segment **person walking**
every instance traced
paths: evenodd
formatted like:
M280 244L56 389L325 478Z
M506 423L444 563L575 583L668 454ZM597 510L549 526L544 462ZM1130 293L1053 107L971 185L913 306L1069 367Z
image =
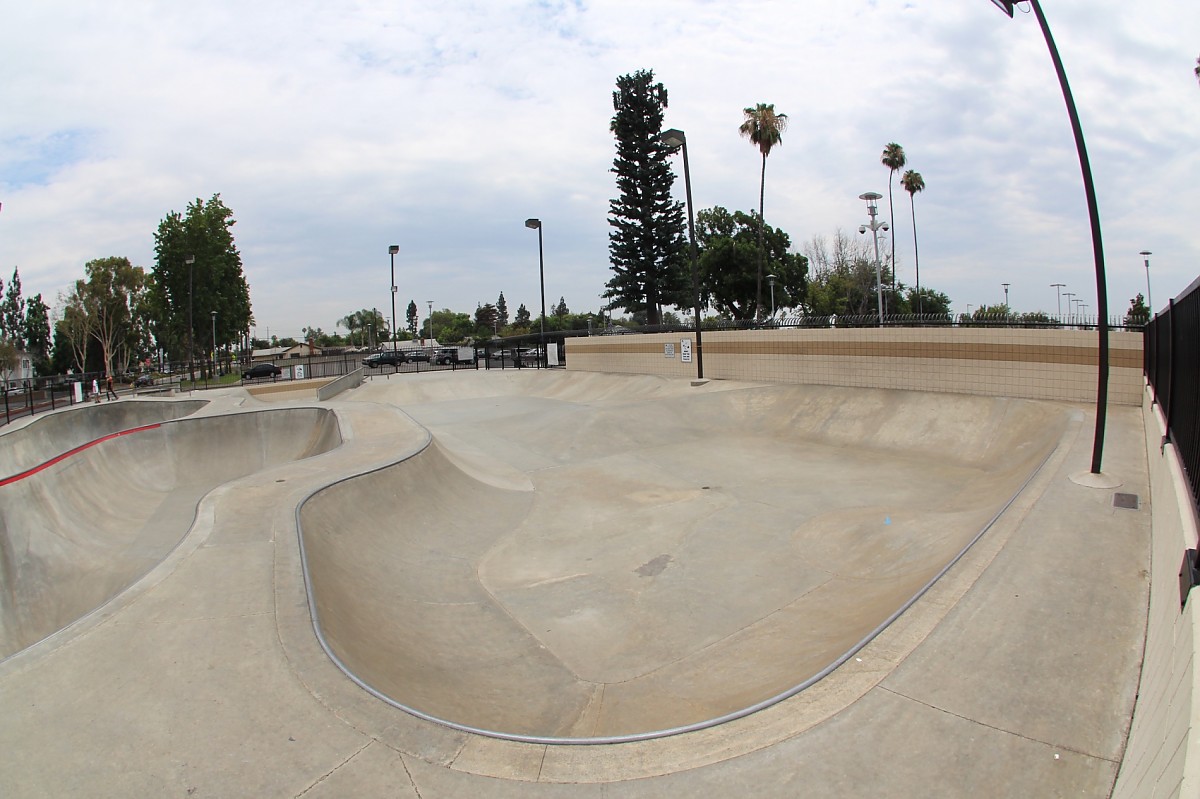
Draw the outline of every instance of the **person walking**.
M92 393L93 401L98 405L101 401L100 392L98 378L94 376L92 383Z
M106 376L106 399L115 400L119 398L114 389L114 382L111 374Z

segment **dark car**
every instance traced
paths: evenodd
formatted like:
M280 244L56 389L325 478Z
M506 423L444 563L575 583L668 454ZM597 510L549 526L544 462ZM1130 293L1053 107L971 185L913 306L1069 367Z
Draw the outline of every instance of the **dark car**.
M146 387L154 385L154 379L152 375L148 373L144 373L136 376L133 381L133 385L135 388L140 387Z
M282 369L273 363L262 362L254 364L242 372L241 379L245 380L270 377L273 379L281 375Z
M391 365L400 365L406 362L404 353L397 351L384 351L367 356L362 362L364 367L374 368Z
M410 362L430 362L430 356L427 350L413 349L406 352L405 355Z

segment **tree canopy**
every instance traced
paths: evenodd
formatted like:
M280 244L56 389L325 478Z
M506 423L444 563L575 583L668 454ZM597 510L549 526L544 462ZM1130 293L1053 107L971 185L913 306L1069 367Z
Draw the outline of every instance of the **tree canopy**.
M249 290L243 273L241 256L235 244L232 229L235 224L232 212L215 193L207 202L197 198L187 206L184 214L172 210L160 223L155 236L156 261L149 290L150 327L159 346L167 350L174 359L183 360L189 357L189 346L196 352L203 352L211 342L219 347L238 341L248 332L253 322ZM216 311L216 341L212 342L212 311Z
M609 307L621 307L633 311L644 310L652 324L657 324L663 305L689 306L685 265L684 212L682 204L672 199L674 177L669 158L671 150L661 139L663 113L668 104L668 94L662 83L655 83L653 71L640 71L617 78L617 89L613 94L614 115L609 128L615 137L617 152L611 171L617 175L618 198L610 201L610 258L613 275L607 283L603 297L611 302Z
M760 264L775 280L775 305L776 309L796 307L802 303L806 292L807 257L790 251L790 238L782 229L761 225L757 214L728 210L720 206L698 212L696 225L702 302L711 306L721 315L742 321L758 317L757 293Z

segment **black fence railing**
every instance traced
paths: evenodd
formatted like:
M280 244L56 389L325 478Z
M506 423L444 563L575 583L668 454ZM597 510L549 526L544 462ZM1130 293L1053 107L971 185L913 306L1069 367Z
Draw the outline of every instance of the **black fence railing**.
M1200 277L1146 326L1144 341L1144 366L1147 380L1166 420L1167 439L1175 446L1191 489L1193 502L1200 511Z

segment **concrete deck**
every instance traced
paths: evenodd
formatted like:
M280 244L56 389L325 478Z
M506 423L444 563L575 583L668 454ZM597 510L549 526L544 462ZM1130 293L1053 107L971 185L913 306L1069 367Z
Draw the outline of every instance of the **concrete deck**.
M1088 409L1067 405L863 390L824 390L541 372L414 375L369 383L334 400L343 445L313 457L266 462L245 476L233 475L201 499L188 534L154 568L79 621L0 662L0 793L6 796L459 796L876 795L1107 796L1119 766L1137 687L1146 609L1150 514L1113 508L1112 489L1083 488L1068 478L1087 469L1092 439ZM749 705L801 682L880 624L998 513L980 541L897 620L814 686L756 713L709 729L631 743L554 745L508 741L457 730L405 713L370 694L336 668L314 634L298 544L301 520L321 627L334 653L375 689L431 715L518 734L579 736L652 732ZM1125 492L1148 496L1140 409L1111 408L1105 464ZM196 418L266 405L229 390ZM226 441L216 432L197 458L219 461ZM48 486L67 475L61 463L38 474ZM15 506L8 486L0 488L0 515ZM286 435L313 435L293 420Z

